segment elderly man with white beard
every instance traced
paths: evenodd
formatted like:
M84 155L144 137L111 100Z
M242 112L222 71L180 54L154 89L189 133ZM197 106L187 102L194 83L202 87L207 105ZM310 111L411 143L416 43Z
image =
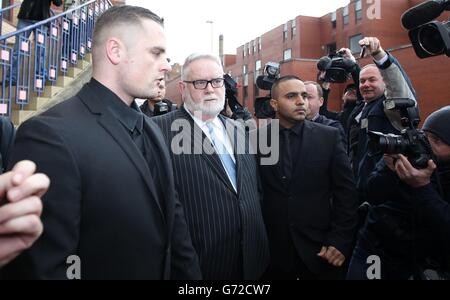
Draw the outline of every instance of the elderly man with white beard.
M240 124L220 115L225 102L224 72L219 58L209 54L192 54L186 60L183 66L179 87L184 104L181 109L153 119L160 126L168 144L171 148L176 187L179 198L184 207L191 237L200 261L203 278L209 280L220 280L259 279L266 269L269 257L267 237L260 207L261 193L258 177L256 159L239 140L248 141L248 134Z

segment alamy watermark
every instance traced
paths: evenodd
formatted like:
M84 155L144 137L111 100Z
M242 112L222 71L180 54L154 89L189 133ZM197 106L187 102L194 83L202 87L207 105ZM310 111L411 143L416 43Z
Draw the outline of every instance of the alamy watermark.
M366 11L366 15L369 20L380 19L381 19L381 0L366 0L368 5L368 7Z
M367 258L366 263L369 265L366 273L367 279L372 280L380 280L381 278L381 260L379 256L375 255L372 255Z
M246 121L234 121L227 119L224 123L225 130L232 147L235 155L248 154L260 154L260 165L274 165L278 163L279 157L279 131L280 129L278 120L259 120L259 131L255 120L251 119ZM210 155L218 151L211 142L202 132L201 128L194 125L186 119L181 119L173 120L170 130L175 133L170 146L171 150L174 155L191 154L206 154Z
M67 258L66 263L67 264L69 265L66 271L66 275L67 279L72 280L81 280L81 260L79 256L75 255L72 255Z

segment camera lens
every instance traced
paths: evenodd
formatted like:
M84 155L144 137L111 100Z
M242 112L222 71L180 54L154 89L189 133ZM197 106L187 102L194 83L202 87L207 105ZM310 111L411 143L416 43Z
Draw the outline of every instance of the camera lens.
M432 55L438 55L444 53L444 42L437 27L433 24L427 24L420 29L418 34L418 38L421 48L429 54Z

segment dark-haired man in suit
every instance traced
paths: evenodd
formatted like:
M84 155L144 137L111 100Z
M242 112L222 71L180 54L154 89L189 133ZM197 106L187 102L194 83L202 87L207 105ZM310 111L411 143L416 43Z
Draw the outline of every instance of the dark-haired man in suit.
M357 202L354 182L349 162L344 149L338 129L305 120L308 107L308 94L304 83L296 76L286 76L279 79L273 84L270 103L274 110L280 127L278 140L269 135L272 124L262 129L263 134L268 134L268 141L280 141L279 145L273 145L269 142L270 147L280 146L280 160L274 165L259 164L263 190L263 212L269 239L271 261L267 275L267 279L343 279L345 274L344 263L351 253L351 247L356 227Z

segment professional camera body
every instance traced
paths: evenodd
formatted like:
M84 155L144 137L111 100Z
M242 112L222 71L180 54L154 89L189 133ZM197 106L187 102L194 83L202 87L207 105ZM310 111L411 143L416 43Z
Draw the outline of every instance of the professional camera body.
M280 77L280 64L273 62L268 62L264 68L264 74L257 77L256 84L259 89L266 90L270 91L274 82ZM256 98L254 102L255 114L258 119L275 118L275 112L270 105L271 95L270 92L268 96L260 97Z
M155 102L153 114L155 116L163 115L177 109L177 105L172 103L170 100L164 99L160 101L156 103Z
M224 80L226 91L226 104L228 104L232 112L231 118L235 120L239 120L240 119L246 121L252 118L251 113L247 109L247 108L242 106L238 101L236 97L237 91L237 82L228 74L224 74Z
M420 58L425 58L444 54L450 57L450 22L446 22L432 21L441 15L446 10L450 10L450 0L430 0L419 4L406 11L402 17L402 21L403 27L409 31L409 36L416 54Z
M428 162L433 156L432 150L427 138L423 132L423 131L416 129L420 121L417 110L415 106L415 101L410 99L397 98L384 101L385 110L396 111L400 113L402 126L406 127L402 131L400 135L390 134L384 134L379 132L369 131L369 155L376 155L381 153L392 154L401 154L405 155L414 167L420 169L426 168L428 166Z
M317 64L317 67L321 72L325 72L324 81L332 83L343 83L347 81L351 76L351 72L356 68L356 62L351 59L344 57L345 52L334 52L325 57L320 58Z

